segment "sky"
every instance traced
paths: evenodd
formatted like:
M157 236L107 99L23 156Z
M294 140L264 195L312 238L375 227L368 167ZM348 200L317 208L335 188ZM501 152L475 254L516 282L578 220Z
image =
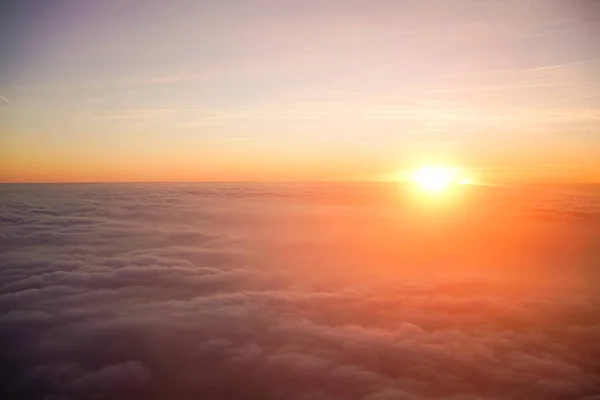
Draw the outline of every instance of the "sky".
M452 0L430 1L275 0L171 1L24 1L1 1L3 12L0 72L0 182L119 181L324 181L381 180L398 170L431 163L458 165L489 180L600 182L600 34L600 2L589 0Z

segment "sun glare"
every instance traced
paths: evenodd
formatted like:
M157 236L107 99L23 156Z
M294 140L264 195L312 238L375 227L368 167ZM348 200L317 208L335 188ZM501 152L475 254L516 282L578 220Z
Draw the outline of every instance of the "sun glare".
M471 179L461 176L460 169L441 166L426 166L413 171L410 176L410 179L416 186L425 191L433 193L439 193L445 191L455 184L470 184L472 183Z

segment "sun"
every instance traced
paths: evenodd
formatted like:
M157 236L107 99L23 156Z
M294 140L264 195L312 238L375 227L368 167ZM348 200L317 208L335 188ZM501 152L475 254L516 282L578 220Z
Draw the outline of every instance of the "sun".
M469 179L460 177L460 172L457 168L453 168L441 166L426 166L413 171L410 176L410 180L421 189L428 192L435 193L443 192L448 189L451 185L458 183L463 184L468 184L472 182Z

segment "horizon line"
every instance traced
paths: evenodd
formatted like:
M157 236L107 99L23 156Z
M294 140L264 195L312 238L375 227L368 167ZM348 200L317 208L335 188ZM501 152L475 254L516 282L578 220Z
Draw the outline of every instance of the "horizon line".
M400 180L358 180L350 181L346 180L316 181L296 181L292 180L288 181L257 181L243 180L235 181L230 181L18 181L0 181L0 185L76 185L127 184L403 184L407 183ZM539 185L600 185L600 181L576 181L572 182L558 181L533 181L529 182L519 181L510 182L519 186L524 185L538 186ZM496 182L499 184L508 182Z
M167 183L171 184L182 183L289 183L368 183L395 183L398 181L390 180L352 180L354 181L344 180L314 181L307 180L271 181L249 180L235 180L213 181L208 180L204 181L199 180L197 181L0 181L0 185L13 184L163 184Z

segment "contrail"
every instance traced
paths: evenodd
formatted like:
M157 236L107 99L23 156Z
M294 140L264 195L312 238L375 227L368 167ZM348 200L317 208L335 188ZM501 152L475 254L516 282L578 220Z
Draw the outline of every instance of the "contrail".
M526 72L532 72L551 69L564 67L568 66L572 66L585 64L597 62L600 62L600 58L596 58L598 59L587 60L585 61L573 62L542 67L531 69L530 69Z
M7 103L11 105L13 104L10 102L10 101L0 94L0 98L6 102Z

